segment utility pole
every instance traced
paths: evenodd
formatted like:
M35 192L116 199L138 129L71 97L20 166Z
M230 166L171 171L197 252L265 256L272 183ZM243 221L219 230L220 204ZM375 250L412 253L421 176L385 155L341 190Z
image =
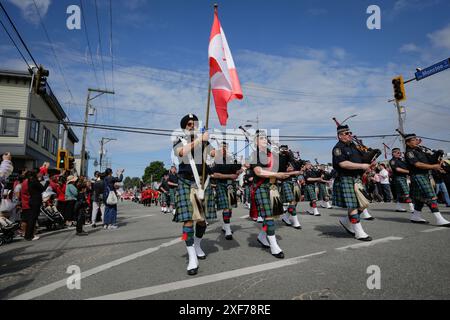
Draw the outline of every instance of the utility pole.
M90 101L106 93L109 94L116 94L112 91L97 89L88 88L88 93L86 103L84 125L82 143L81 149L80 170L80 175L85 175L86 148L86 144L87 128L89 111ZM100 93L91 98L91 92L97 92Z
M102 166L103 162L102 161L104 153L104 148L103 148L106 143L111 141L118 140L114 138L108 138L102 137L101 141L100 142L100 164L99 162L100 167L100 171L102 171Z
M404 120L402 114L406 113L405 112L404 107L400 106L400 104L396 99L395 101L395 105L397 109L399 125L399 129L403 134L405 133L404 128ZM406 143L401 135L400 135L399 139L400 139L402 147L403 147L403 152L406 152ZM402 109L403 107L403 111L402 113Z

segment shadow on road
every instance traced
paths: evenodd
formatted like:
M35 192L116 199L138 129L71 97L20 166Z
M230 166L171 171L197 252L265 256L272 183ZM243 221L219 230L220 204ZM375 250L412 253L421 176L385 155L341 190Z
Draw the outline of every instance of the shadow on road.
M334 225L319 225L314 228L314 229L320 232L319 236L321 237L334 238L352 238L354 237L349 234L348 234L342 226Z

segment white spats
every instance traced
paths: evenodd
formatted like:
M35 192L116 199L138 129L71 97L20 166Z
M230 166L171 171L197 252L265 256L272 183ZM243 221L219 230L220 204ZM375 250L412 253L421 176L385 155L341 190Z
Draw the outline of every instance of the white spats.
M231 227L229 223L224 223L222 226L222 230L224 231L226 236L231 236L232 234L232 232Z
M355 232L353 226L349 220L349 217L347 216L345 217L339 218L339 221L340 223L348 233L354 236L355 234Z
M260 216L258 216L257 221L259 223L265 222L264 221L264 219Z
M299 229L301 228L300 222L298 220L298 216L296 215L290 217L290 222L293 224L291 224L294 228Z
M428 221L422 218L421 214L422 213L418 211L414 211L411 216L410 221L414 223L427 224L428 222Z
M199 237L194 236L194 246L196 254L196 258L197 257L201 259L203 259L207 256L201 248L201 244L202 238L197 238Z
M369 213L367 209L364 209L362 213L360 214L360 218L363 219L368 220L372 220L374 219Z
M434 212L433 215L435 216L436 220L436 225L441 226L450 227L450 222L444 218L442 216L440 212Z
M280 247L279 247L277 243L276 236L274 235L270 236L267 236L268 242L269 240L270 248L272 255L279 255L282 251Z
M330 202L331 201L325 202L326 204L326 208L328 209L332 209L333 208Z
M268 241L266 232L262 230L261 230L259 234L258 235L257 239L260 244L265 247L270 247L270 245Z
M412 213L414 213L415 209L414 208L414 204L412 203L407 204L409 205L409 211Z
M286 213L282 216L281 220L282 218L282 220L285 224L291 226L289 225L293 225L292 224L290 220L290 215L289 213Z
M355 223L357 224L353 224L353 226L355 233L355 237L357 240L366 241L370 241L372 240L370 236L365 233L362 227L361 223Z
M194 247L195 246L186 246L188 254L189 260L189 262L187 268L188 274L192 275L197 273L198 265L198 261L196 251Z
M313 215L316 216L320 216L321 215L318 210L317 207L313 209Z
M396 211L399 212L406 212L407 210L403 208L399 202L397 202L396 205Z

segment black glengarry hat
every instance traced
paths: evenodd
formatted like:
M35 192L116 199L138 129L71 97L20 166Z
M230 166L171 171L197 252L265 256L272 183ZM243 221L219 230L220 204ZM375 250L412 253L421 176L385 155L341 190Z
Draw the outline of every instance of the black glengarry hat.
M185 129L187 125L187 124L190 120L197 121L198 121L198 117L194 114L188 114L181 119L180 124L181 129Z
M411 139L416 138L417 138L416 134L414 133L410 133L412 134L407 134L404 136L405 142Z
M349 131L349 126L347 125L341 125L337 126L337 132L338 134L346 131Z

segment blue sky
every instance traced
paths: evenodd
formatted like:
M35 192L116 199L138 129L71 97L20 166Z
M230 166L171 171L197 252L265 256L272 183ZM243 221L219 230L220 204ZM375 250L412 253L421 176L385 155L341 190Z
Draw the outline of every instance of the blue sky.
M262 127L277 129L284 135L332 135L336 131L331 116L342 119L351 114L359 114L350 123L354 131L361 135L393 133L398 123L393 105L386 102L392 95L391 78L399 73L411 78L417 66L425 67L450 56L450 2L444 0L340 1L209 1L203 0L173 1L112 1L113 19L114 87L115 97L104 96L93 101L97 111L89 122L168 129L177 129L181 116L192 111L204 118L208 77L207 50L213 15L212 3L219 2L219 17L226 34L243 87L244 100L232 102L229 107L229 129L260 117ZM109 1L97 0L102 48L101 53L94 0L83 0L87 29L71 30L66 29L66 7L79 1L36 0L67 82L66 86L31 0L2 0L37 61L50 69L49 81L72 121L82 121L87 87L112 88L110 41ZM407 108L406 129L425 136L449 139L450 102L450 71L445 71L432 77L407 85ZM106 145L114 167L125 167L127 175L142 176L145 165L154 160L161 160L170 165L170 139L162 137L90 130L87 146L93 156L97 156L101 136L119 139ZM290 145L308 159L318 158L322 162L330 162L333 141L320 142L295 142ZM24 69L25 65L4 32L0 30L0 68ZM373 3L381 7L381 30L367 30L367 7ZM394 146L399 144L392 138L366 140L367 144L380 148L382 142ZM93 68L87 49L86 32L89 38L93 53ZM450 149L448 144L429 142L429 146ZM212 127L219 128L214 109L211 116Z

